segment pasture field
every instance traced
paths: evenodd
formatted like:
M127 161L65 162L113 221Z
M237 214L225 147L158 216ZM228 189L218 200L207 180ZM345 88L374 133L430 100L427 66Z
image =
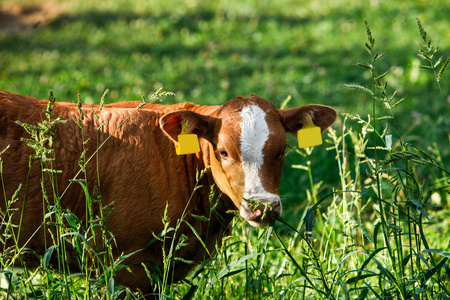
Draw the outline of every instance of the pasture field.
M339 119L324 135L324 144L311 149L297 149L293 138L287 155L280 191L284 209L283 217L267 228L256 230L235 217L232 235L224 239L217 252L182 282L170 285L163 279L169 270L162 270L162 278L149 274L161 299L450 299L450 71L447 67L450 56L450 5L442 0L418 1L353 1L235 0L129 1L119 0L81 1L1 0L0 5L0 90L46 99L51 89L58 101L77 101L77 91L83 103L99 103L107 88L106 102L148 99L159 89L174 92L176 96L160 97L163 103L192 102L200 104L221 104L236 96L255 94L273 102L276 107L292 107L310 103L329 105L338 111ZM41 267L34 269L11 267L22 249L15 249L14 255L1 254L0 297L12 299L114 299L126 293L130 299L142 297L115 284L109 268L117 267L118 263L95 262L81 274L72 275L47 266L48 256L41 257ZM8 212L0 211L1 229L7 233L12 227L7 221ZM81 230L77 239L71 234L71 241L81 248L88 247ZM64 254L52 248L46 254L61 255L60 263L64 265ZM102 224L101 216L91 222Z

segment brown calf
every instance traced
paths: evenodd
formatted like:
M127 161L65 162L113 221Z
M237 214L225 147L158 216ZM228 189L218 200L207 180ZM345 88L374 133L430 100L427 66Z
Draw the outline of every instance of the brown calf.
M153 238L152 232L157 234L163 230L162 218L167 204L170 225L174 226L185 210L188 214L184 220L192 225L211 253L216 244L227 230L232 217L225 211L234 209L253 226L265 226L272 217L281 213L281 203L278 189L284 160L284 153L287 142L286 132L296 133L305 123L312 122L323 131L335 121L336 113L332 108L320 105L311 105L281 110L275 108L270 102L254 95L250 97L237 97L220 106L202 106L190 104L164 105L148 104L131 116L124 125L117 130L98 152L98 165L93 159L87 166L88 184L90 188L100 184L103 206L112 204L114 208L105 225L114 235L116 244L115 255L141 250L125 262L137 265L132 268L134 275L124 270L117 274L117 283L150 292L151 286L140 262L162 266L161 245L146 247ZM19 185L27 182L29 158L34 152L20 139L30 137L15 120L34 125L43 120L48 101L0 91L0 151L9 145L9 149L2 155L4 188L0 186L1 201L0 208L5 210L5 201L10 199ZM55 167L63 172L57 175L57 190L62 193L79 170L78 164L82 151L82 131L72 118L80 119L76 104L57 102L54 110L55 116L68 121L64 124L57 124L54 130ZM87 157L91 156L97 148L134 110L137 102L124 102L104 106L98 118L92 112L92 107L98 112L98 105L84 106L83 135L86 142ZM32 168L26 196L19 243L41 254L45 251L45 233L41 229L30 239L43 220L42 195L40 181L42 173L37 159ZM76 215L82 220L86 220L85 196L79 184L71 184L61 198L62 206ZM179 249L175 256L200 263L206 257L202 245L191 229L184 224L179 233L188 237L189 245ZM176 156L174 144L182 130L183 122L187 132L194 133L199 137L201 152L193 154ZM173 267L173 279L177 281L185 277L193 266L176 260ZM212 213L209 197L211 185L221 197L215 209L218 214ZM211 167L200 183L203 187L195 191L196 174L207 167ZM23 187L14 206L22 208L24 193ZM207 222L192 215L204 216L211 219ZM251 206L252 201L259 201L263 205ZM98 125L104 123L103 127L97 132ZM73 268L77 267L77 261L72 261ZM13 222L18 222L18 213Z

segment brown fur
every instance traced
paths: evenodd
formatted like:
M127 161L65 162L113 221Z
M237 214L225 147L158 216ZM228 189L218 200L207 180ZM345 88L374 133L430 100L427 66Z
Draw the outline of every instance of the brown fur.
M227 232L232 216L225 211L240 208L243 180L239 168L239 141L237 124L242 107L251 103L259 105L267 114L267 121L271 131L270 138L264 150L265 156L264 166L260 172L266 189L277 194L284 160L283 150L287 142L284 131L296 132L302 125L302 120L307 114L324 131L337 117L333 109L323 106L314 106L285 110L276 110L271 103L256 96L246 98L240 97L231 100L223 106L202 106L190 104L166 105L148 104L134 114L104 145L99 151L98 166L103 206L113 204L114 210L106 224L109 230L114 234L117 245L114 249L116 257L121 254L143 249L124 263L139 265L131 267L135 276L124 270L117 274L117 283L141 290L148 293L152 292L149 280L139 262L156 263L162 269L161 244L146 248L147 244L153 239L152 232L159 234L163 229L162 217L167 203L171 226L175 226L186 207L189 215L184 219L193 226L212 253L217 242ZM21 139L29 137L22 127L16 124L16 120L35 125L45 118L42 111L47 105L47 101L0 91L0 151L10 144L9 149L2 155L5 190L0 187L0 193L10 199L19 185L25 183L28 171L28 161L33 152ZM61 199L63 208L71 211L82 220L86 221L85 198L79 184L72 184L65 190L78 171L78 161L82 152L82 131L71 118L80 119L76 105L68 103L56 103L55 116L69 122L56 125L54 137L57 169L64 171L58 177L58 189L60 194L65 191ZM105 122L97 142L97 121L92 112L92 108L98 112L99 107L95 105L84 106L84 139L89 141L86 145L88 158L94 153L98 143L102 143L134 110L139 102L122 102L104 106L100 115L100 124ZM41 170L37 159L33 166L27 192L19 244L23 247L43 220L41 185L40 187ZM200 136L201 152L196 154L176 156L174 142L181 131L181 121L187 122L189 131ZM189 245L178 250L175 256L198 262L204 260L207 256L200 243L188 226L183 225L180 232L188 237ZM233 156L237 167L216 171L220 162L217 146L224 147ZM25 246L43 255L45 235L41 229ZM212 214L209 199L210 188L214 184L217 193L222 195L217 210L223 220ZM185 277L193 265L177 262L173 267L173 280L178 281ZM97 183L97 167L94 159L87 165L88 185L91 190ZM193 192L196 181L196 173L209 165L213 168L201 181L203 188ZM192 214L212 217L209 223L196 218ZM22 188L16 207L21 208L24 192ZM78 264L75 259L69 262L75 270ZM5 202L2 198L0 209L5 210Z

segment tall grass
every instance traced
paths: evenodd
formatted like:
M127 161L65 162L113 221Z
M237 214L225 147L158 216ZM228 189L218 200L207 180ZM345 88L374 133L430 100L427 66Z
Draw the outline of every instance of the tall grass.
M181 236L177 245L173 243L179 227L184 220L180 219L174 228L169 227L167 218L160 220L166 225L163 232L155 235L155 239L169 245L164 247L164 269L147 274L155 286L155 294L161 299L440 299L450 299L450 269L448 264L450 243L448 220L450 196L450 174L443 163L448 160L430 139L428 149L420 149L408 135L401 132L397 123L396 108L408 99L397 97L397 93L388 87L389 69L383 69L381 62L386 55L380 51L368 23L366 22L367 41L364 45L367 52L366 62L356 64L362 71L361 78L370 78L365 82L346 84L349 88L370 96L366 117L349 113L342 114L340 125L328 130L326 141L328 154L334 157L339 185L329 188L325 182L314 182L317 162L313 161L312 153L318 149L295 149L287 155L299 157L304 163L293 166L297 172L306 172L309 182L304 208L296 217L285 220L280 217L264 229L253 229L237 218L233 221L233 235L225 238L216 248L215 254L200 265L182 282L169 286L172 262L178 258L174 256L175 250L187 243ZM43 256L34 253L41 263L37 269L29 269L25 263L17 271L13 267L27 249L16 246L9 249L3 248L0 271L6 283L1 287L0 294L8 298L114 299L118 297L141 298L143 293L131 293L127 288L114 285L114 275L123 265L125 257L113 258L114 236L105 226L105 220L111 212L109 207L101 207L99 216L92 213L92 205L101 205L101 181L96 188L88 186L85 166L90 160L94 160L99 156L86 157L84 150L79 162L80 172L72 183L81 185L85 192L87 221L83 222L60 206L58 201L65 193L56 189L58 171L54 164L54 148L42 146L53 143L51 133L55 124L63 121L53 118L51 100L46 112L47 120L35 127L23 124L32 137L26 141L36 151L31 160L39 159L42 165L42 180L49 180L53 189L49 191L43 181L43 208L45 217L41 226L50 224L56 228ZM445 81L446 70L449 60L437 58L439 51L433 45L421 23L417 20L423 45L419 45L419 51L425 63L420 68L433 71L441 100L446 101L441 83ZM17 200L17 195L9 199L2 195L7 204L6 211L1 211L2 244L7 239L18 240L11 216L22 212L8 208ZM66 263L66 242L76 250L81 272L73 275ZM80 117L76 120L82 129L83 112L80 108ZM448 106L442 124L449 120ZM1 185L7 184L2 175ZM96 190L91 196L88 190ZM212 203L217 195L211 195Z
M280 219L282 224L248 235L247 230L238 223L234 229L236 237L225 240L215 259L209 262L209 272L195 273L188 281L197 280L195 298L204 297L208 298L291 299L307 298L346 299L354 298L361 299L389 298L398 299L448 299L450 286L449 268L447 262L450 257L448 230L441 231L445 241L434 240L432 245L428 236L438 229L442 217L441 210L448 214L449 173L441 162L443 157L436 157L410 143L407 136L401 134L396 123L395 107L402 104L405 99L397 99L396 91L389 91L387 77L389 70L380 70L378 66L385 54L376 50L376 42L366 22L368 62L356 64L371 75L367 84L347 84L349 88L371 95L371 111L366 118L351 114L343 114L341 133L331 128L328 134L329 151L335 152L341 187L335 188L332 194L320 197L317 193L323 182L313 182L314 163L310 159L311 149L293 151L294 155L299 154L306 159L306 164L293 166L307 172L310 179L308 205L295 228ZM437 83L443 76L448 60L440 60L443 64L433 63L434 68L440 68L435 79ZM440 195L440 205L431 204L431 197L436 194ZM430 181L421 179L422 174L433 174ZM424 30L418 21L421 37ZM430 148L432 153L440 153L437 149ZM240 247L244 250L234 250Z

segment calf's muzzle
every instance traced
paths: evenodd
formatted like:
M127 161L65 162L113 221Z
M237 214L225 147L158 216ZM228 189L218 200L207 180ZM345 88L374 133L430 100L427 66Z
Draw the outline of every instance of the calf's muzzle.
M252 225L256 227L262 227L267 225L273 218L278 217L281 213L281 203L279 199L273 200L249 199L244 199L242 208L245 212L245 219Z

